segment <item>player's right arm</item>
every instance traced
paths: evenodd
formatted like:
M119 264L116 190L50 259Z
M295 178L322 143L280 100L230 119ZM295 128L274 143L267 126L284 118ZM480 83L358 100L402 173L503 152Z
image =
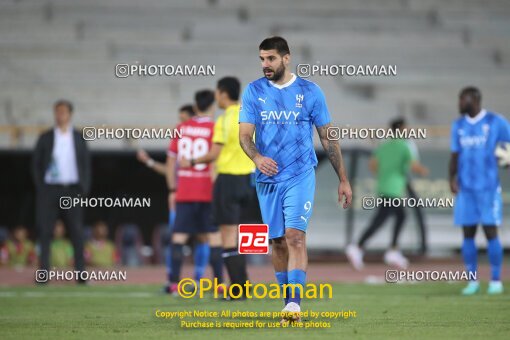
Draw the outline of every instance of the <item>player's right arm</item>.
M458 167L458 154L460 150L460 144L457 129L457 121L452 125L451 134L451 154L449 164L449 179L450 189L453 194L456 194L458 191L458 183L457 179Z
M263 156L259 153L253 140L253 136L255 131L255 125L250 123L240 123L239 136L241 146L243 150L250 159L252 159L256 166L261 172L267 176L271 176L276 175L278 171L278 167L276 162L272 159L268 157Z
M266 176L272 176L277 174L278 170L278 164L272 159L261 155L254 142L255 125L256 121L257 113L254 103L255 96L252 94L251 85L248 85L243 93L241 103L241 108L239 116L239 139L240 145L246 154L255 164L258 169Z
M458 153L456 152L452 152L450 157L449 166L449 177L450 189L453 194L455 194L458 192L457 173L458 157Z
M138 161L144 164L148 167L153 170L157 173L161 175L165 175L166 173L166 167L165 163L158 162L151 158L145 150L141 149L139 151L138 149L136 156Z

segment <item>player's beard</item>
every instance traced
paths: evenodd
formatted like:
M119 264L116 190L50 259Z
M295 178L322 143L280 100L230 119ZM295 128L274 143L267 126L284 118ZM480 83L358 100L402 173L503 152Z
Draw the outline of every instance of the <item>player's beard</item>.
M465 106L460 108L459 112L461 115L465 115L472 116L474 109L473 105L471 104L466 104Z
M274 82L277 82L282 79L285 73L285 66L283 62L284 61L282 61L279 67L275 70L274 70L270 68L263 68L263 71L265 78ZM264 73L269 70L273 72L273 74L272 76L268 76Z

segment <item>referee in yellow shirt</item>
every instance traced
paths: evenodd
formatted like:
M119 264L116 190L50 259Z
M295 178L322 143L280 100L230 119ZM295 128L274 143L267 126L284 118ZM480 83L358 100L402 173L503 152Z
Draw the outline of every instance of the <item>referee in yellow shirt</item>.
M255 187L254 175L255 165L242 149L239 142L239 99L241 86L239 80L234 77L224 77L218 81L215 96L219 108L225 110L223 114L218 117L214 127L213 145L209 153L199 158L188 160L180 160L180 167L189 167L198 164L216 161L216 171L218 175L215 182L212 202L214 222L220 227L223 249L223 258L232 284L236 283L243 285L248 278L246 267L246 257L238 253L237 241L238 233L238 224L243 223L260 223L261 217ZM236 297L240 292L233 292ZM243 293L241 299L245 298Z

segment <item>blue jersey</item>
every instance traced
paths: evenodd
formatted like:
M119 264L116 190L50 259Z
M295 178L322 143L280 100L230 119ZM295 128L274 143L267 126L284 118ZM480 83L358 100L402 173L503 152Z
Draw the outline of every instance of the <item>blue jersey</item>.
M496 190L500 185L499 180L497 159L494 153L496 147L499 142L510 142L510 127L508 122L500 115L482 110L476 117L472 118L468 116L464 116L453 122L451 133L451 151L458 153L458 182L461 190L475 191L476 190Z
M286 84L280 86L263 77L249 84L243 94L239 122L244 123L250 123L255 125L255 140L256 146L261 155L272 158L278 165L278 173L270 177L266 176L257 169L257 182L272 183L284 181L294 177L316 166L317 162L313 141L313 124L317 127L330 123L330 116L322 90L314 83L293 75L292 79Z

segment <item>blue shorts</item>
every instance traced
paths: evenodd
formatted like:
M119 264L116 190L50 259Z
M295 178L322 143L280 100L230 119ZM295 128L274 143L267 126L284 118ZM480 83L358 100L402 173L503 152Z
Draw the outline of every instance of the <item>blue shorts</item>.
M486 225L494 225L499 226L502 222L502 204L501 189L500 187L495 190L479 191L473 191L459 190L456 196L454 208L454 223L459 226Z
M306 232L309 220L312 214L315 188L315 173L314 168L312 168L286 181L275 183L257 183L256 186L262 218L265 224L269 225L269 239L273 239L285 236L285 228L293 228Z

